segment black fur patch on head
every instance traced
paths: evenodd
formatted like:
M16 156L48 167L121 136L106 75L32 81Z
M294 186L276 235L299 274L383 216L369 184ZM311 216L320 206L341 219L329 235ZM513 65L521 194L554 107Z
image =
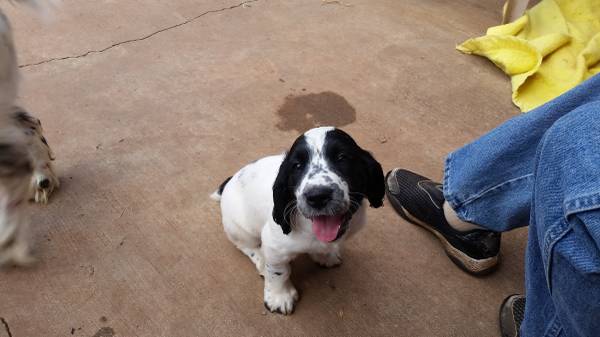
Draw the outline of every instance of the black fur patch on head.
M357 145L350 135L338 128L328 132L325 142L325 154L329 167L333 170L348 183L350 192L351 199L360 202L365 195L372 207L377 208L383 205L383 201L385 190L384 174L381 166L369 152L364 150Z
M291 231L291 218L296 201L295 194L295 190L306 172L310 158L309 149L303 134L296 139L280 166L273 188L273 196L274 206L272 214L274 221L281 226L284 234L289 234Z

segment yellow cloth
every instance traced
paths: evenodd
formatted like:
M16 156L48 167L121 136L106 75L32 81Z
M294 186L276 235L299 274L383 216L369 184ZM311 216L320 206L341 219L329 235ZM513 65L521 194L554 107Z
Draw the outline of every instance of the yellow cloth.
M489 28L485 36L467 40L456 48L462 52L487 57L511 77L513 102L524 112L535 108L567 91L591 76L600 72L600 0L544 0L526 12L524 16L511 23Z

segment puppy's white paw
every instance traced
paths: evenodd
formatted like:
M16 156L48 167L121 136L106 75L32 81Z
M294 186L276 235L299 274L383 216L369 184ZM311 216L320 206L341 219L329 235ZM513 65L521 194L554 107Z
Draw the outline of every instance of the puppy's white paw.
M269 287L265 286L264 295L264 305L270 312L279 314L288 315L293 313L295 304L298 299L298 293L294 287L290 283L284 286L281 290L275 291L271 290Z
M333 252L331 252L324 254L310 254L311 259L319 265L326 268L332 268L338 266L342 264L342 259L340 253L337 251Z
M34 192L33 198L35 202L45 204L47 203L51 193L61 185L58 178L54 172L49 162L44 168L35 170L32 179L33 192Z

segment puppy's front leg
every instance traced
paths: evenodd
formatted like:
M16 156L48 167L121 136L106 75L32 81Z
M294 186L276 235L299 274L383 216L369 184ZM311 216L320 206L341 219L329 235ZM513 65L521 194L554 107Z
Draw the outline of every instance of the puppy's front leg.
M293 313L295 303L298 299L298 294L291 282L289 278L291 273L291 269L288 261L282 263L272 264L267 262L265 270L264 305L269 311L286 315Z

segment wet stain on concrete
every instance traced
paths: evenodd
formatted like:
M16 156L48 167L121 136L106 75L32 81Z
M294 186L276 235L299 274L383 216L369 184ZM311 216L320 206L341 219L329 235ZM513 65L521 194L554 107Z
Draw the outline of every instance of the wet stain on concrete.
M319 126L332 126L341 127L353 123L356 119L356 111L342 95L329 91L318 93L312 93L298 96L290 95L286 97L282 106L278 110L278 114L281 120L277 123L276 127L283 131L295 130L299 132L303 132L311 128Z
M113 329L109 327L102 327L97 333L92 336L95 337L114 337L115 333Z

